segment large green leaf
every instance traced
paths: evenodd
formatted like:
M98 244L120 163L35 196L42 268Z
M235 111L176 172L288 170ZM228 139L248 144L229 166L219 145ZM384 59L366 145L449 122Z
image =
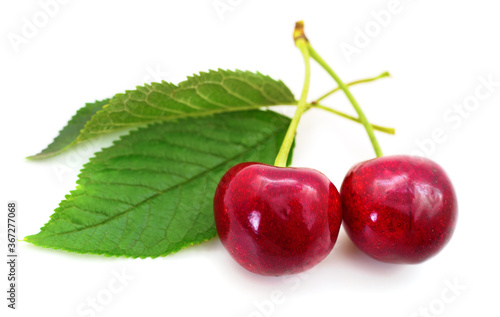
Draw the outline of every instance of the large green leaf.
M29 157L33 159L42 158L57 154L63 149L91 138L114 131L146 124L189 117L203 116L229 112L256 109L267 106L288 105L296 103L293 95L284 83L261 74L245 71L233 71L220 70L200 73L176 85L165 82L147 85L115 95L102 109L92 116L82 116L76 115L67 126L72 127L71 132L63 129L59 137L46 149L39 154ZM78 124L71 123L78 118Z
M111 147L100 152L86 164L79 177L77 188L61 202L49 221L37 235L27 236L24 240L40 246L77 252L132 257L154 257L166 255L192 244L196 244L215 236L216 232L213 219L212 202L216 186L222 176L231 166L243 161L256 161L272 164L277 154L289 124L289 119L274 112L254 110L154 124L132 132L118 141Z
M87 103L84 107L80 108L63 129L59 133L59 134L50 145L39 153L35 155L28 157L28 159L40 159L56 155L76 143L77 138L85 125L97 111L102 110L103 106L109 103L111 99L107 99L100 101L96 101L93 103Z

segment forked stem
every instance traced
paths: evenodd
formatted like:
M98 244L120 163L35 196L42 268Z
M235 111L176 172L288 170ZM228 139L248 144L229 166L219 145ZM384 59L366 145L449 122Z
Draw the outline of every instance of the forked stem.
M349 88L344 83L331 68L319 55L314 49L311 44L307 41L307 47L311 58L313 58L319 65L325 69L336 82L339 87L345 94L353 106L358 115L360 121L361 121L365 128L369 137L377 157L383 156L380 146L375 135L372 127L358 103L349 90Z

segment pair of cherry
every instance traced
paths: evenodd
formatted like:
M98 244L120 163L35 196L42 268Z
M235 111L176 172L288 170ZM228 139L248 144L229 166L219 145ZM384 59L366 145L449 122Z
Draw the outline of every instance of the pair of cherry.
M313 267L324 259L335 245L342 221L349 237L360 250L377 260L393 263L420 263L437 254L451 238L457 218L457 199L451 182L442 168L428 159L408 156L382 156L371 127L348 89L311 47L303 32L303 24L299 22L294 33L295 42L303 54L306 65L306 78L303 93L286 137L274 166L250 162L238 164L230 169L222 178L217 188L214 199L214 214L217 231L224 246L238 263L249 271L263 275L280 275L298 273ZM351 168L344 179L340 193L325 175L313 169L284 167L299 119L304 110L309 78L309 57L313 58L329 72L353 104L371 139L378 157L358 164Z
M351 168L343 182L340 193L327 177L315 170L304 168L285 168L256 163L241 163L230 169L221 180L216 192L214 202L215 219L218 233L223 244L237 262L250 271L264 275L279 275L296 273L309 269L324 259L330 252L336 242L342 220L348 236L366 254L380 261L395 263L418 263L426 260L439 252L451 238L457 217L457 201L451 182L439 165L427 159L407 156L392 156L378 158L360 163Z

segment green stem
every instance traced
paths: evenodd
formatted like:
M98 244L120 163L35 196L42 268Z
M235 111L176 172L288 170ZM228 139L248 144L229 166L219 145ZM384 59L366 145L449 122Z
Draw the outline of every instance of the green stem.
M389 72L385 72L375 77L354 81L346 84L346 86L351 86L362 83L366 83L378 80L379 79L387 77L391 77ZM342 89L339 87L337 87L318 98L314 101L311 103L318 103L329 96Z
M361 108L349 90L349 89L337 75L329 66L318 54L311 45L307 41L307 46L311 57L330 74L331 77L335 80L339 87L345 94L353 106L357 113L360 121L362 122L367 132L377 157L383 156L380 146L376 138L372 127Z
M305 68L305 77L301 96L298 102L296 111L288 129L276 159L274 165L280 167L286 167L291 146L292 146L296 133L297 127L302 115L306 110L307 99L310 81L310 57L307 45L307 40L303 35L303 25L301 22L297 22L294 34L295 43L301 52L304 60Z
M349 115L339 111L323 105L317 103L315 104L311 103L307 104L307 110L311 108L316 108L324 110L332 113L342 117L358 123L363 123L357 118ZM372 128L375 130L389 134L395 135L395 129L393 128L385 127L373 124L371 124Z

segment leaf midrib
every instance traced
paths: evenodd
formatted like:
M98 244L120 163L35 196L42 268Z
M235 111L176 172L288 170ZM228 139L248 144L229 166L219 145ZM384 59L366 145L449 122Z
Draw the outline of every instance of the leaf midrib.
M161 195L170 191L178 188L192 181L197 178L201 177L217 169L234 160L247 154L256 148L263 144L267 142L281 132L284 131L280 129L275 131L266 138L261 141L253 146L242 152L232 157L201 173L197 174L190 178L174 186L158 192L147 198L136 205L131 207L116 215L100 223L89 226L79 229L77 229L61 233L53 233L46 237L55 236L66 235L104 225L109 222L131 211L141 205ZM58 220L65 219L63 218ZM92 182L92 180L89 181Z
M207 116L224 113L253 110L258 110L265 107L286 106L291 106L296 105L297 101L294 101L289 103L284 103L277 105L260 105L244 107L232 108L219 109L201 112L192 113L186 114L176 115L164 117L156 117L150 121L144 122L143 121L134 123L113 123L113 126L120 126L120 128L113 129L99 130L94 130L85 134L80 135L77 139L75 143L80 143L86 141L95 137L94 135L101 135L104 133L109 133L121 130L127 127L139 127L153 123L164 122L172 121L178 119L192 117L200 117ZM87 138L82 139L82 136L87 136ZM140 116L133 115L136 117L140 118ZM148 117L142 117L146 119Z

